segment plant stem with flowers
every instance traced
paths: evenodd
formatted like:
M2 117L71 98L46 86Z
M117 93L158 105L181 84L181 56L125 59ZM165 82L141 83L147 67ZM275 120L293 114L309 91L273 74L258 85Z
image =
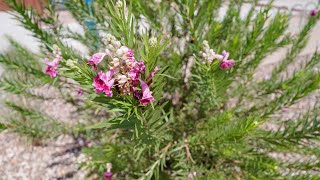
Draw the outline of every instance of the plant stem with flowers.
M43 45L41 49L46 58L41 58L11 40L15 54L5 53L0 56L0 63L4 66L5 72L0 81L0 89L13 96L5 105L14 112L7 115L8 120L0 124L1 129L6 128L34 138L44 138L66 134L83 137L94 145L82 147L82 151L88 159L80 166L107 179L258 179L319 179L319 173L319 149L319 106L317 102L301 112L300 116L283 120L279 115L306 98L311 97L319 90L320 74L318 70L320 56L317 51L290 75L288 65L294 64L299 54L306 45L310 32L315 26L320 16L317 10L313 10L299 33L295 35L288 33L288 24L292 15L284 12L271 12L271 3L266 8L258 10L253 1L250 11L244 16L240 16L244 2L233 0L226 2L219 0L203 0L145 1L141 0L123 1L111 1L95 0L90 7L81 0L69 0L64 5L86 32L82 35L62 26L56 17L52 6L47 7L49 14L39 14L15 0L8 0L16 18L39 39ZM33 90L48 86L57 90L62 96L50 97L73 105L77 118L84 120L72 126L65 123L56 123L54 118L34 107L33 101L42 102L45 98ZM264 58L279 49L289 47L289 51L272 72L269 79L256 80L254 76ZM65 38L71 38L83 44L90 54L82 55L65 42ZM88 18L98 23L93 30L85 25ZM43 24L52 25L53 31L42 29ZM14 95L27 100L22 102L15 100ZM225 16L220 12L223 7L227 8ZM292 159L285 159L286 155L291 155ZM275 128L267 129L270 124ZM305 161L299 161L302 157Z

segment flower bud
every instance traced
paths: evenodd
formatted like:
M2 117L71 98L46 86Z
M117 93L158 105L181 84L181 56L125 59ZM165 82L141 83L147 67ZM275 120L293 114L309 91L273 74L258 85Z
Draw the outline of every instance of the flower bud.
M318 12L318 10L317 9L313 9L312 11L311 9L310 16L315 17L313 16L317 16Z
M119 8L119 9L123 7L123 2L120 0L118 0L116 3L116 7Z
M127 54L129 50L126 46L121 46L120 50L121 49L123 53L123 54Z
M151 47L155 47L157 43L157 39L154 37L153 37L149 39L149 44Z
M115 43L113 45L117 48L119 48L121 45L120 41L115 41Z
M112 62L111 62L113 66L116 66L114 67L119 66L119 59L117 58L113 58Z
M119 56L121 56L125 53L121 50L123 49L118 49L116 52L116 54Z
M78 67L76 65L77 61L70 59L69 58L66 62L66 65L72 69L74 69Z
M104 174L104 179L107 180L112 180L112 177L113 175L111 171L112 167L112 164L111 163L107 163L106 168L107 169L105 173Z

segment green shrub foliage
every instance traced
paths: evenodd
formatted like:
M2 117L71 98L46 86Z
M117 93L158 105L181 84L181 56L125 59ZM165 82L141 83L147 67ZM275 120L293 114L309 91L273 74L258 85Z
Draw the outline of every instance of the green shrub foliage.
M8 37L12 45L11 52L0 54L0 62L5 71L1 77L0 87L9 97L4 104L10 111L0 125L0 130L9 129L33 138L50 138L63 134L70 134L83 137L90 141L96 142L94 146L81 148L87 159L81 166L102 177L106 163L112 163L112 171L114 179L293 179L320 179L320 153L319 142L320 132L318 103L304 109L305 111L298 116L285 121L275 114L286 114L285 109L316 93L319 88L320 74L316 68L319 64L320 56L316 51L309 60L294 70L288 67L297 60L298 56L307 44L310 32L320 18L318 14L308 17L306 22L297 34L288 33L288 25L292 15L287 12L275 12L271 4L261 9L256 7L254 2L245 4L252 7L244 16L241 10L244 4L242 0L224 2L220 0L162 0L148 1L144 0L116 1L95 0L91 6L80 0L69 0L64 3L64 7L83 28L83 33L73 31L59 21L59 13L57 4L50 3L41 14L16 0L7 0L13 11L9 11L41 44L41 54L32 53L13 39ZM138 86L130 86L130 93L123 93L125 89L118 79L109 93L113 93L112 97L96 92L93 82L100 70L105 72L111 69L115 60L106 56L102 62L96 65L97 70L88 64L88 56L105 51L108 38L113 39L111 44L118 42L132 50L135 58L145 63L145 70L139 75ZM33 105L57 99L73 106L78 123L72 124L57 120ZM269 78L257 81L253 76L262 60L272 53L284 47L288 50L285 56L273 69ZM44 57L54 53L59 56L58 75L51 77L45 73ZM132 92L144 92L142 81L148 84L154 98L144 104ZM67 44L66 39L72 39L82 44L90 52L85 55L78 49ZM35 90L43 87L52 89L56 94L51 96L49 90L44 93ZM148 80L156 67L160 69ZM222 6L227 7L226 13L222 13ZM275 128L265 128L271 124Z

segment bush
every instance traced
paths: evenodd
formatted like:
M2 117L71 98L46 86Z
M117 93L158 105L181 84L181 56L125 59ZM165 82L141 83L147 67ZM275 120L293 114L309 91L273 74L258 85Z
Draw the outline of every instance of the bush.
M316 51L308 62L299 66L292 75L288 75L290 67L306 44L311 30L317 22L319 15L314 12L297 36L288 33L288 22L292 15L284 12L271 13L271 4L257 12L254 1L249 12L244 18L239 17L243 1L229 1L227 13L222 17L220 9L223 3L221 0L175 0L170 2L134 0L128 1L112 1L96 0L92 5L76 0L69 0L64 4L67 9L84 29L84 34L73 32L58 21L55 5L49 4L45 11L41 14L13 0L8 0L9 4L14 11L13 15L42 43L42 56L46 56L45 60L27 50L10 38L16 54L1 54L0 62L6 70L0 82L1 89L14 96L5 104L13 111L0 127L13 130L35 138L43 138L54 137L60 134L72 134L97 142L93 147L83 147L82 151L89 158L81 164L83 168L89 168L93 174L105 172L105 163L111 163L113 168L108 164L106 176L112 175L118 179L315 179L319 179L319 144L320 130L317 103L297 118L285 121L273 115L315 93L319 89L320 74L315 68L318 64L320 56ZM78 118L82 120L75 124L61 123L34 106L33 102L39 103L50 98L58 98L74 107ZM253 76L258 66L265 57L283 47L290 48L285 57L272 71L270 78L258 81ZM83 44L89 50L90 58L85 58L83 54L65 43L65 39L73 39ZM47 86L57 91L59 95L48 98L48 92L44 95L35 90ZM290 159L282 158L284 153L296 157ZM280 128L264 128L267 123ZM26 103L21 103L18 99L27 99ZM51 29L42 29L43 24Z

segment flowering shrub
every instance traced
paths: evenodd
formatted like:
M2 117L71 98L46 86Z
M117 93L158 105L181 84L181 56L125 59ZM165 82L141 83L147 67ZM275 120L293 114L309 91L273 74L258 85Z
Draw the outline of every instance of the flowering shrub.
M284 12L271 13L271 5L259 10L252 3L252 8L244 16L240 16L244 1L199 0L149 1L138 0L126 1L110 1L96 0L90 6L79 0L70 0L63 4L84 29L84 34L72 31L58 21L54 5L49 5L44 14L37 14L15 0L9 0L15 16L42 44L41 49L46 59L32 53L10 38L16 54L1 54L0 62L6 70L0 81L0 88L10 94L27 99L22 103L13 98L5 105L13 111L0 126L39 139L68 134L83 138L89 143L84 145L80 151L87 156L80 168L88 169L91 173L107 179L290 179L319 179L319 173L319 135L319 107L317 103L308 107L296 117L285 120L279 116L287 113L291 107L316 93L319 88L320 74L316 68L319 64L320 55L316 52L295 70L289 68L294 62L307 43L309 33L318 21L319 15L316 10L311 12L306 23L297 34L288 33L288 25L291 15ZM40 102L49 99L34 90L48 86L60 93L59 97L49 97L63 101L75 109L76 118L82 120L75 124L61 123L51 116L34 107L33 101ZM272 70L267 78L254 78L263 59L280 48L289 48L287 54ZM78 52L78 47L69 47L65 39L73 39L85 46L88 53ZM223 17L220 11L222 6L227 6L227 12ZM41 27L52 27L48 30Z
M97 69L97 65L103 60L106 55L111 59L110 66L110 70L104 74L101 70L98 74L94 79L93 85L95 88L95 92L99 93L104 92L106 96L113 97L112 87L116 84L115 89L119 91L119 94L124 95L129 95L134 97L138 99L142 105L146 105L154 101L154 97L153 97L149 87L144 80L141 79L141 74L145 72L145 66L144 61L137 61L134 57L133 50L129 49L128 47L122 46L120 42L115 40L117 39L109 33L103 41L107 48L104 53L97 53L92 56L88 63L88 64L93 66L96 71ZM154 71L148 76L147 81L150 82L155 73L158 71L157 66ZM141 92L137 89L140 81Z
M207 63L211 64L214 59L221 61L220 65L219 65L222 70L228 69L229 68L235 65L235 61L233 60L228 60L229 56L229 53L224 50L222 53L222 55L217 54L211 49L210 48L207 41L204 41L203 44L203 51L200 51L200 55L201 55L203 59L202 63L204 64Z
M59 48L58 47L54 47L53 55L54 57L52 61L51 61L47 58L46 57L45 62L47 65L45 72L52 78L56 77L57 76L59 63L61 59L61 53Z

